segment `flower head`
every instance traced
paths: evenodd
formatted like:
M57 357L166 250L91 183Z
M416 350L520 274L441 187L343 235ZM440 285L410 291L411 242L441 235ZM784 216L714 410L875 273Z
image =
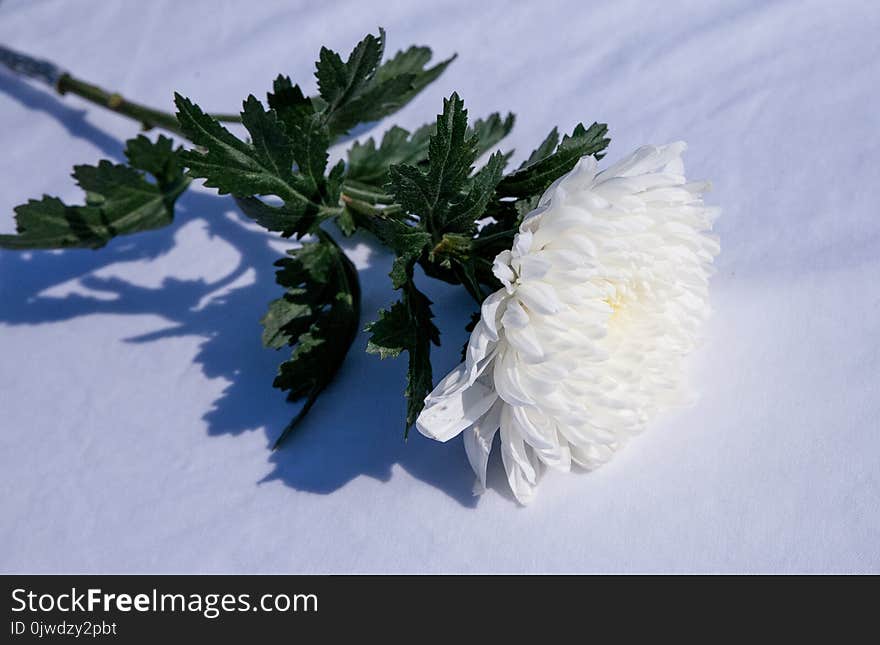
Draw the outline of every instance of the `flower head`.
M442 380L426 400L416 425L422 434L444 442L463 432L466 454L478 478L478 493L485 488L487 463L494 436L500 429L502 458L510 485L521 504L530 501L543 466L569 471L573 463L590 470L604 463L660 410L683 399L682 359L693 349L701 324L708 315L708 281L719 243L709 232L717 212L701 202L707 184L687 183L681 158L685 143L646 147L598 174L594 157L586 157L547 189L535 210L525 217L511 249L497 255L493 271L504 286L486 299L466 351L466 360Z

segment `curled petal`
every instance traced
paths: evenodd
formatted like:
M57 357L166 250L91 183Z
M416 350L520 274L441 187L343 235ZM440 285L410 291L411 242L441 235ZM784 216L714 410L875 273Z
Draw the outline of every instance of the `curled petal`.
M497 336L494 340L481 319L475 327L469 340L466 352L466 366L469 373L469 381L472 382L482 371L485 367L485 362L487 358L491 358L496 346Z
M474 490L475 494L480 494L485 491L488 461L494 437L500 425L501 410L503 403L498 399L484 416L478 420L474 425L463 433L465 449L469 462L477 477L477 483Z
M481 321L491 340L498 341L499 318L506 309L505 305L509 297L505 290L501 289L493 293L485 299L481 307Z
M510 424L511 413L509 407L505 405L502 410L500 426L502 459L510 486L515 496L520 503L527 504L532 498L537 481L540 465L538 461L532 456L530 448L526 445L521 436Z
M417 418L416 425L419 432L430 438L445 442L476 422L490 408L497 398L495 391L478 380L466 387L438 394L434 391L426 398L425 407ZM457 382L464 377L464 369L453 372L457 378Z
M516 277L510 266L512 255L510 251L502 251L495 259L493 263L493 273L498 279L509 290Z

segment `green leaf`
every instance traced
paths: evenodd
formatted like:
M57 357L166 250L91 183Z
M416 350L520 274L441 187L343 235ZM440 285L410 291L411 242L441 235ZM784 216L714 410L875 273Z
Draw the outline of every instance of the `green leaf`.
M432 56L431 48L420 46L414 46L398 53L380 66L375 76L376 83L383 83L398 76L408 75L410 79L410 87L398 96L396 100L386 103L384 112L377 118L387 116L405 105L428 85L438 78L455 59L456 54L431 67L424 67L429 63Z
M388 181L389 167L395 164L417 165L427 158L429 137L433 129L433 124L428 124L411 133L405 129L397 126L391 127L383 136L381 143L377 149L374 139L370 138L364 143L355 143L348 152L348 166L347 179L376 187L383 188Z
M605 136L608 130L607 125L594 123L588 129L579 123L570 136L565 136L552 154L549 152L558 136L555 128L541 145L518 170L507 176L498 184L497 191L500 196L521 198L534 196L543 192L555 180L572 169L580 158L587 155L595 155L597 159L601 158L601 152L610 144L610 139Z
M190 181L184 177L180 163L180 149L174 149L171 140L161 135L154 143L142 135L127 142L126 151L130 166L101 161L95 166L82 165L74 167L73 177L86 194L85 205L67 205L55 197L45 196L39 200L31 200L15 208L18 235L0 235L0 247L12 249L100 248L114 237L162 227L172 222L174 203ZM147 171L155 177L155 183L149 182L142 171Z
M390 273L394 286L403 290L402 299L388 310L380 313L379 319L367 328L371 334L368 351L384 357L398 356L402 351L408 352L408 363L406 432L411 426L424 406L424 399L432 387L430 343L439 344L439 332L432 322L431 302L414 286L413 266L430 248L435 236L441 236L444 227L455 228L464 220L468 231L474 226L474 215L480 212L492 195L495 183L500 179L504 161L502 155L494 155L485 169L470 178L471 166L478 153L478 136L468 134L466 113L458 96L454 94L444 104L444 112L438 117L435 131L430 137L426 169L404 163L391 165L389 188L404 210L419 217L418 223L412 224L396 219L377 219L375 230L380 239L398 254Z
M333 206L338 206L340 201L346 168L344 161L341 158L328 174L323 188L324 198L324 203Z
M453 59L449 59L429 68L425 68L431 57L431 50L424 47L413 47L397 54L384 64L380 64L384 49L385 33L381 28L378 36L368 35L357 45L345 61L335 52L323 47L315 67L320 95L315 103L324 115L324 121L333 135L344 134L359 123L376 121L398 110L441 74Z
M309 295L305 289L291 289L283 297L270 302L269 309L261 320L264 330L262 336L263 346L275 349L279 349L295 343L297 338L311 326L313 311L307 300Z
M377 148L374 138L369 138L363 143L356 142L348 152L348 180L383 188L388 183L389 167L396 164L404 164L418 166L427 161L429 139L436 129L436 123L430 123L422 126L412 133L398 126L392 126L383 136L381 143ZM494 113L485 119L478 119L469 131L469 137L477 136L477 150L478 156L489 150L507 135L512 128L515 120L513 114L509 114L502 120L498 113Z
M374 75L380 63L384 49L384 31L380 29L379 37L369 34L357 44L344 63L339 54L325 47L321 48L315 74L320 96L327 105L326 112L331 115L353 97L362 92Z
M304 95L300 87L293 84L290 78L286 76L280 75L273 81L273 92L267 93L267 101L270 108L275 111L288 132L301 128L303 124L315 117L316 112L313 101Z
M249 147L254 153L252 158L257 161L260 167L265 169L272 185L277 186L279 180L290 183L292 179L293 156L291 143L281 126L274 111L266 111L257 98L250 94L243 104L243 109L241 113L242 123L249 133L252 141ZM279 197L286 198L291 196L283 191L279 193L263 193L267 194L278 194ZM323 175L323 168L326 163L326 159L319 172Z
M344 236L349 237L356 232L357 226L353 213L349 208L344 208L342 213L337 216L336 221L337 226Z
M142 134L126 142L125 154L129 163L132 167L149 173L155 177L158 184L166 189L183 180L183 171L179 152L182 148L174 149L173 140L160 134L155 143Z
M396 358L402 352L417 342L417 332L411 327L411 319L407 308L402 301L396 301L389 310L380 310L377 320L370 324L365 328L371 335L368 341L367 352L379 355L381 359Z
M383 63L376 71L376 81L382 82L403 74L417 74L422 73L432 57L432 52L430 48L423 46L412 46L406 50L399 51L391 58ZM451 58L436 67L447 65Z
M519 169L524 169L549 156L554 152L559 142L558 128L555 126L544 140L530 155L520 166Z
M235 200L243 213L265 228L270 231L280 232L283 237L300 236L307 234L317 226L319 210L315 207L304 207L302 203L297 201L284 203L277 206L269 204L255 197L236 197Z
M435 132L430 137L427 165L424 169L413 165L399 164L391 166L389 188L400 205L409 213L418 217L421 224L437 241L444 233L476 233L476 220L481 218L501 178L506 159L502 153L495 153L481 170L471 177L472 164L480 153L480 132L485 137L483 143L494 140L508 127L496 116L480 122L479 128L471 129L467 128L467 113L458 95L454 94L444 104L443 113L438 116ZM512 116L507 119L512 126Z
M322 48L316 66L316 73L320 97L325 106L323 110L324 121L332 134L343 134L359 123L373 121L395 108L398 97L410 90L414 78L409 74L394 75L380 81L375 78L384 50L385 31L380 29L379 36L368 35L358 43L344 63L339 55L326 47Z
M217 121L186 98L176 93L177 115L182 127L192 142L205 151L191 150L184 153L184 160L193 176L205 179L205 186L217 188L220 194L232 194L238 197L247 197L255 195L275 195L286 201L297 201L311 205L314 188L304 176L294 176L292 169L293 156L291 142L285 135L274 112L266 112L258 100L251 95L243 104L242 121L255 143L250 144L238 139Z
M453 205L465 187L474 161L478 155L477 146L478 140L476 136L467 136L467 114L462 101L455 93L449 99L445 99L443 113L437 117L436 132L430 137L427 169L423 170L411 165L399 164L391 166L389 188L396 199L406 211L418 216L430 232L443 230Z
M431 244L432 236L420 226L408 224L402 221L393 219L385 219L375 222L375 232L381 241L395 252L396 256L390 275L394 289L399 289L410 279L413 266L423 252Z
M452 261L453 270L461 283L477 303L482 303L487 295L482 288L477 273L475 258L470 257L464 258L457 258ZM490 291L494 291L502 285L494 286Z
M242 122L250 135L251 143L240 140L188 99L176 94L178 117L185 132L200 149L184 152L184 160L193 176L204 178L207 186L217 188L221 194L233 193L244 212L269 230L280 231L284 236L303 235L316 229L321 220L322 206L337 207L344 165L339 163L325 178L330 140L329 132L297 86L291 85L289 79L278 77L269 96L270 109L266 111L255 97L249 96L243 105ZM256 197L266 195L279 196L284 203L280 206L270 205Z
M382 358L395 357L405 350L408 354L408 373L405 393L407 404L405 436L424 406L424 399L432 388L432 372L430 360L430 344L439 345L439 331L432 322L431 301L415 287L411 279L404 286L402 299L396 303L388 310L381 311L377 320L369 325L366 330L371 334L367 349L369 353L377 354Z
M373 83L360 94L336 110L328 121L328 126L334 134L344 134L360 123L367 123L380 120L384 116L398 110L402 102L400 98L411 90L413 80L412 75L402 75L381 83Z
M491 156L487 164L476 173L471 181L468 192L464 198L450 207L450 214L441 231L446 232L466 232L472 234L476 232L476 221L482 217L487 205L494 195L495 189L501 179L506 160L502 153L498 152Z
M261 321L264 327L263 340L265 346L277 349L287 346L293 347L290 358L280 365L274 386L287 392L290 402L306 397L303 407L281 434L274 447L278 448L306 415L322 391L331 381L340 367L358 331L360 300L357 271L344 253L326 233L321 232L318 239L288 253L289 257L279 260L276 280L285 290L284 296L270 303L268 311Z
M473 125L470 132L477 137L478 142L477 147L480 155L491 150L495 146L511 132L515 122L515 115L509 112L503 120L498 112L490 114L486 119L478 119Z
M401 207L418 221L414 225L402 221L380 222L374 228L382 241L398 253L391 272L393 286L406 290L412 288L412 267L418 260L429 275L450 282L463 284L476 300L482 301L484 295L479 283L476 260L472 255L472 237L477 231L477 223L494 197L496 185L501 181L506 158L500 151L492 155L485 166L472 176L472 164L480 153L480 137L482 133L484 145L499 140L512 124L512 117L502 121L498 115L491 116L473 129L467 128L467 114L460 99L454 94L444 104L444 108L430 137L427 163L423 167L407 164L395 164L390 167L389 189Z

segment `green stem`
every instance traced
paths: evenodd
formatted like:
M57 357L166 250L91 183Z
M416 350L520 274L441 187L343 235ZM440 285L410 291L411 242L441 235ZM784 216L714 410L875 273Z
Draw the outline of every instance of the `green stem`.
M383 207L378 207L373 204L363 201L352 196L346 187L341 197L341 201L355 216L359 226L379 238L378 232L376 228L376 219L384 219L398 215L402 213L402 206L395 204Z
M480 249L493 242L500 239L512 239L519 229L513 228L515 229L506 230L487 235L481 237L477 237L473 240L472 244L475 249Z
M351 180L344 181L344 192L354 198L373 204L389 204L393 203L393 198L388 194L381 192L370 186Z
M58 79L55 86L56 91L62 95L70 93L78 96L90 102L140 122L145 130L158 127L185 137L174 114L154 109L128 100L119 94L108 91L100 87L76 78L68 73L63 73ZM211 116L220 121L231 122L240 122L240 116L220 114Z

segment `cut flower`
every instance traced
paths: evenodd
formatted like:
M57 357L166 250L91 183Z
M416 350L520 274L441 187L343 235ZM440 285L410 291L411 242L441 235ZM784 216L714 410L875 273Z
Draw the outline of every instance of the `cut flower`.
M571 171L548 187L537 208L525 217L510 249L495 257L494 273L504 286L482 303L481 318L471 334L465 361L443 379L426 399L416 425L422 434L444 442L463 432L467 457L478 478L477 493L485 489L488 458L496 431L500 431L502 461L513 493L521 503L529 503L544 465L567 472L574 464L590 470L604 463L632 436L640 432L657 412L684 400L683 358L694 348L700 327L708 314L708 282L720 244L710 232L717 209L704 206L701 196L708 184L686 182L681 155L686 146L682 142L661 146L646 146L598 174L594 157L583 157Z

